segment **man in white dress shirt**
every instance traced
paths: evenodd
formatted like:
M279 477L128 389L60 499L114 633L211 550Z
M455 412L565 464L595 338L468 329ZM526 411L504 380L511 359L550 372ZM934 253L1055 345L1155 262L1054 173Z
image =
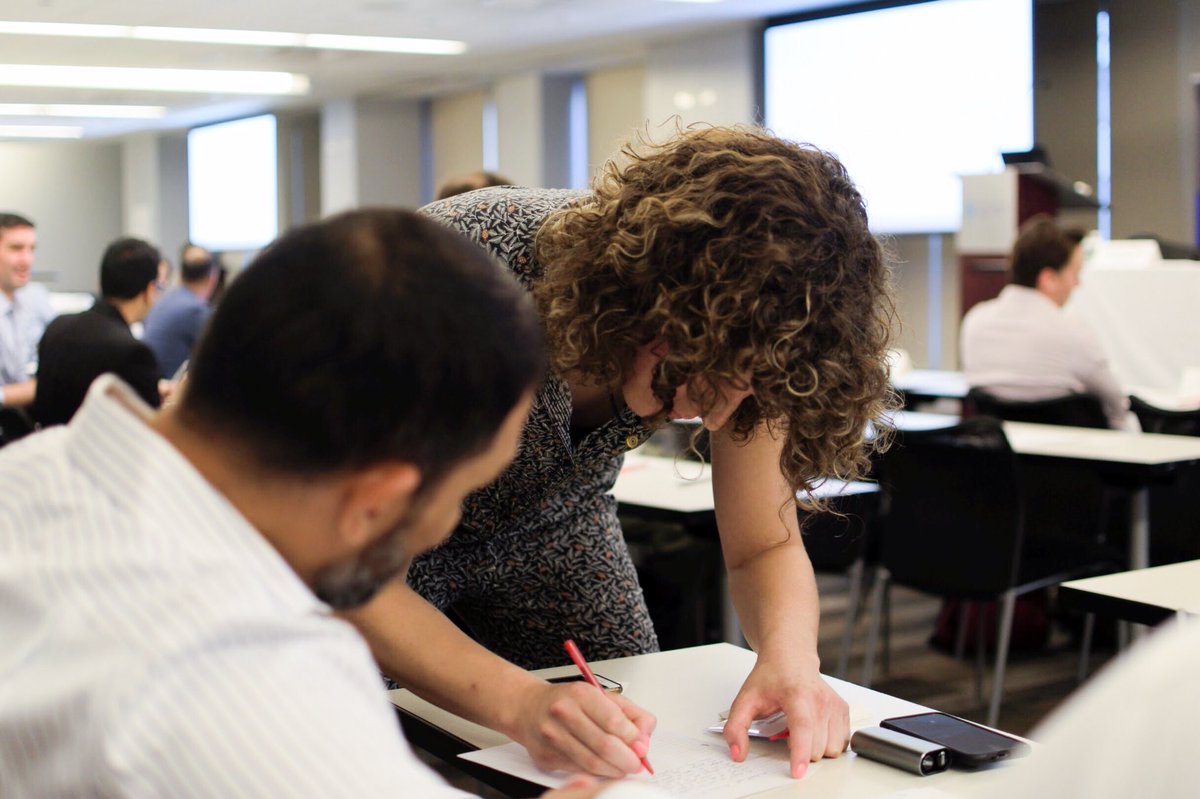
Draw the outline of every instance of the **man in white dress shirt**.
M0 406L25 407L33 402L36 384L27 369L36 358L37 345L46 326L54 317L47 290L42 285L29 283L36 245L36 230L29 218L13 213L0 213Z
M960 332L960 355L968 385L982 388L1002 399L1025 401L1049 399L1077 393L1094 394L1100 401L1111 428L1129 428L1128 399L1110 369L1102 345L1085 323L1061 310L1078 282L1083 260L1082 231L1063 229L1049 216L1035 216L1022 226L1012 254L1009 283L997 298L976 305L965 315Z
M42 431L0 451L0 481L25 488L0 495L0 791L3 797L461 797L415 759L402 737L366 643L335 611L355 607L404 570L412 556L439 543L455 527L463 495L494 478L514 455L543 362L539 323L523 291L476 246L409 211L357 211L292 231L270 246L232 285L193 361L189 381L178 404L156 415L113 375L98 379L70 425ZM593 797L600 787L577 783L556 796Z

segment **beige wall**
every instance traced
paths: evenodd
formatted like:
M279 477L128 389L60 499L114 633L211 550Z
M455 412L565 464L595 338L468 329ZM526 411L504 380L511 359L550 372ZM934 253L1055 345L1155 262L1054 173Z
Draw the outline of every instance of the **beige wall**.
M595 71L585 76L588 110L588 154L589 174L593 175L607 161L616 155L621 144L645 126L644 103L645 68L640 64Z
M19 212L33 220L38 228L38 249L34 267L34 279L45 279L53 290L72 291L97 291L100 258L105 246L123 234L121 146L115 143L45 142L15 143L0 143L0 210Z
M481 169L483 153L482 118L486 95L482 90L436 98L431 105L431 116L433 182L435 189L451 178Z

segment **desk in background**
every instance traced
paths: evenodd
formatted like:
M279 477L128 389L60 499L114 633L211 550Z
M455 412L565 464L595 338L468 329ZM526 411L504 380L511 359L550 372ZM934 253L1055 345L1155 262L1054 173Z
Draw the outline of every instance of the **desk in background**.
M692 529L715 529L716 520L710 468L708 464L682 458L642 455L635 452L627 455L612 492L622 513L628 513L647 519L680 523ZM859 481L850 482L827 478L810 495L825 500L862 497L879 493L878 484ZM740 645L744 640L737 619L727 581L723 578L721 583L722 603L722 639ZM852 575L852 585L856 591L861 588ZM799 491L796 498L803 500L806 495ZM839 673L843 673L844 661L839 667ZM852 513L855 508L847 508L845 512ZM843 652L849 647L846 642Z
M903 395L905 406L911 408L918 403L941 399L964 400L969 389L964 373L960 371L954 371L923 369L911 369L901 375L891 378L892 387Z
M1189 561L1133 571L1123 572L1066 582L1059 587L1059 600L1066 606L1127 621L1150 625L1157 624L1180 613L1200 616L1200 561Z
M1079 465L1095 470L1107 483L1131 489L1129 563L1130 569L1141 569L1149 565L1150 520L1149 515L1149 485L1173 482L1181 469L1200 463L1200 438L1015 422L1004 422L1004 429L1014 452L1021 458ZM893 420L898 430L928 430L957 424L960 418L949 415L906 412L896 413Z
M717 713L728 708L755 662L755 653L727 644L717 644L592 663L594 670L623 684L625 695L657 716L659 729L681 736L710 741L721 739L702 730L717 721ZM804 779L756 796L855 799L886 796L903 790L934 789L958 798L989 795L1021 762L1006 763L974 772L952 770L924 778L847 753L840 758L813 763ZM513 778L457 760L458 752L508 743L508 738L438 708L402 689L388 693L400 714L406 732L414 744L512 795L531 796L545 790L527 783L515 784ZM851 728L875 725L881 718L923 712L929 708L832 678L825 678L851 706ZM751 749L778 759L780 769L786 771L788 754L785 744L752 740ZM535 672L543 676L574 674L573 666ZM653 741L648 758L654 763Z

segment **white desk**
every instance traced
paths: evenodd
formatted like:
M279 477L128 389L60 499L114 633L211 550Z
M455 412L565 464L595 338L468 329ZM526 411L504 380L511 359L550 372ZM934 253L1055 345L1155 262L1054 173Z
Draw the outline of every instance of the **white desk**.
M1149 517L1149 485L1156 482L1170 482L1180 468L1200 462L1200 437L1179 436L1015 422L1004 422L1004 429L1014 452L1023 459L1036 459L1079 464L1096 470L1105 481L1132 488L1129 564L1131 569L1141 569L1149 565L1150 522ZM898 430L929 430L956 425L960 417L926 413L898 412L893 419Z
M909 397L939 399L937 398L964 399L969 389L964 373L958 371L922 369L911 369L902 375L892 378L892 387Z
M657 515L667 516L684 521L705 515L711 518L714 508L710 468L708 464L686 459L646 455L633 452L627 455L612 492L622 507L635 508ZM879 491L877 484L859 481L850 482L827 478L810 494L820 500ZM797 498L804 499L807 494L798 491Z
M1060 585L1060 598L1064 603L1084 610L1144 624L1156 624L1180 613L1200 616L1200 561L1191 561L1070 581Z
M687 737L710 741L720 739L702 730L717 721L717 713L730 705L755 661L755 653L727 644L705 646L593 663L594 671L623 683L625 695L657 716L659 729ZM896 792L921 788L936 789L955 797L979 797L993 791L1022 761L1005 763L975 772L952 770L923 778L848 753L839 758L812 764L803 780L757 796L855 799L887 796ZM506 737L441 710L404 690L391 691L388 696L406 718L406 730L415 718L442 737L448 748L435 754L443 756L454 749L488 747L508 742ZM875 724L882 718L921 712L928 708L836 679L825 678L851 706L851 729ZM751 749L779 760L779 767L786 772L788 756L785 744L752 740ZM574 673L573 666L538 671L543 677ZM653 740L648 758L654 763ZM496 774L488 770L482 777Z

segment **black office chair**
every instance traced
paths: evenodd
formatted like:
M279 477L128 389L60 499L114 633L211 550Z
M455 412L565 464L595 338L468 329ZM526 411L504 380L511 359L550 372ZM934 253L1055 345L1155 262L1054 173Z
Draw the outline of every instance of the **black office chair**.
M892 582L934 595L963 602L998 601L1001 606L988 723L994 726L998 720L1016 597L1069 579L1110 569L1113 564L1086 546L1027 535L1025 496L1020 465L997 418L977 417L943 430L901 433L882 461L882 482L889 500L880 535L880 563L873 590L871 623L862 683L869 686L888 587ZM984 624L977 625L977 692L982 702Z
M1170 485L1150 485L1149 494L1150 517L1154 533L1151 545L1151 564L1158 565L1200 558L1200 538L1196 533L1196 520L1200 513L1200 469L1193 468L1183 470ZM1200 436L1200 410L1174 411L1156 406L1136 396L1130 396L1130 404L1144 432L1177 435Z
M1118 541L1126 535L1128 495L1124 490L1110 487L1095 471L1066 464L1027 464L1024 470L1027 488L1026 501L1031 529L1092 541ZM982 388L971 388L965 399L966 416L984 415L1010 421L1105 429L1110 427L1099 399L1091 394L1074 394L1041 401L1018 401L1002 399Z
M1181 411L1169 410L1152 404L1135 395L1129 397L1131 409L1137 417L1143 432L1195 436L1200 436L1200 409Z
M1092 428L1109 428L1109 423L1098 398L1089 394L1070 394L1062 397L1036 401L1019 401L1002 399L982 388L974 387L969 390L965 400L966 415L986 415L1010 421L1065 425Z
M849 655L862 605L862 597L870 566L875 562L872 532L880 500L880 492L844 495L832 501L830 511L810 513L798 511L802 525L805 546L815 572L829 574L845 574L849 582L846 616L835 675L840 679L845 679L849 663Z
M8 407L0 408L0 446L7 444L33 432L34 426L28 415L21 409Z

